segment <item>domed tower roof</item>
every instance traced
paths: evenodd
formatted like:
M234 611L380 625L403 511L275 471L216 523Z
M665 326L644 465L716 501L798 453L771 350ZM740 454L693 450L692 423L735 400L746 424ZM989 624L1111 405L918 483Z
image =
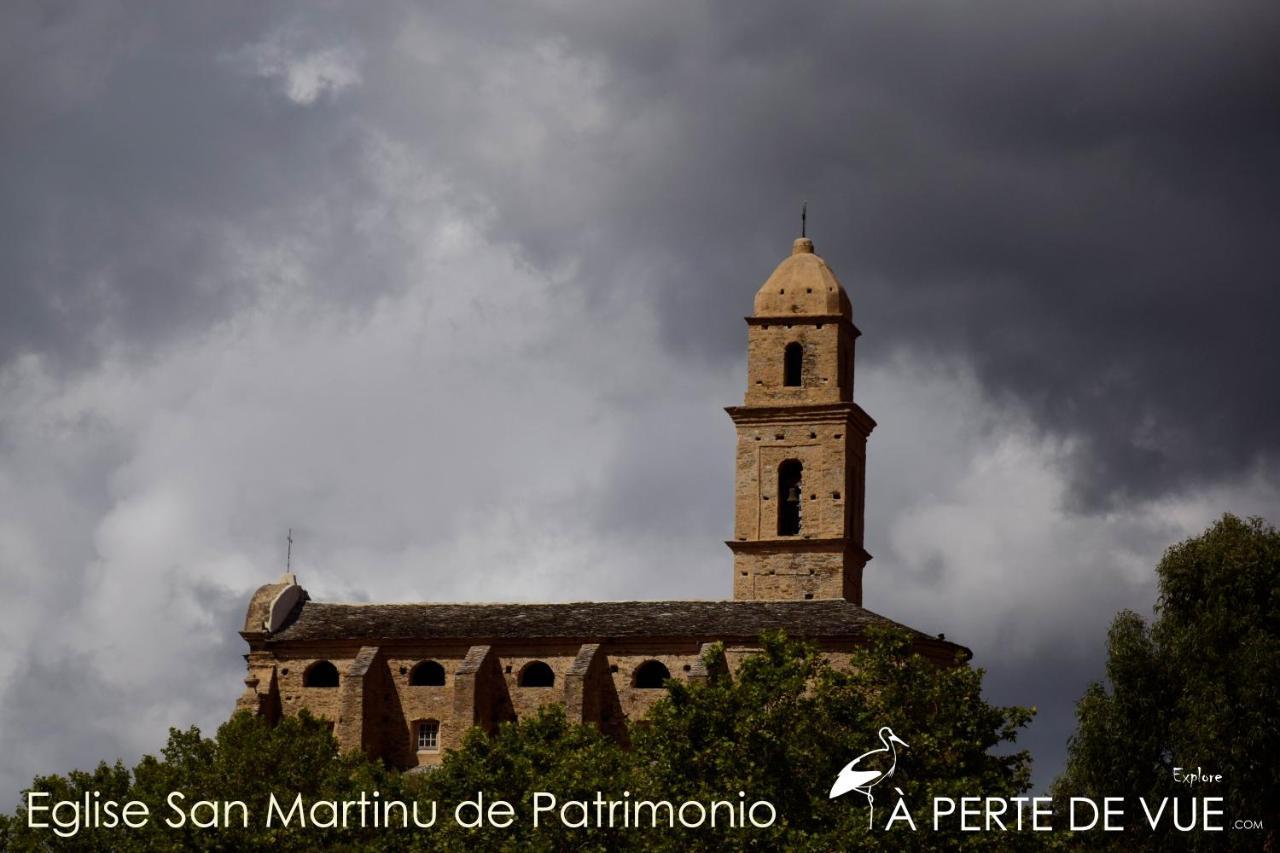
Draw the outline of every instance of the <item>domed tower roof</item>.
M776 316L780 317L802 315L841 316L852 321L851 303L841 284L823 259L815 254L812 240L802 236L794 241L791 255L777 267L756 295L754 305L754 316Z

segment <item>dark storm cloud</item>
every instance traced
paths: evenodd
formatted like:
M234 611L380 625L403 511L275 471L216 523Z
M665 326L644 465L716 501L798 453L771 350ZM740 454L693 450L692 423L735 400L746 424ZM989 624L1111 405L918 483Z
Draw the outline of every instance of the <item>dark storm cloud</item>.
M1091 503L1128 494L1146 496L1274 459L1280 412L1275 394L1280 347L1270 327L1280 308L1274 191L1280 186L1280 8L1258 4L851 4L563 6L509 8L390 6L367 12L247 5L111 13L89 9L12 13L5 105L1 358L29 350L83 357L121 339L136 347L198 330L251 299L262 284L232 274L236 234L273 235L304 255L331 299L363 301L404 281L390 245L353 226L353 211L372 196L357 164L373 127L411 141L464 202L492 211L492 233L547 270L578 259L584 287L641 291L660 308L671 346L717 361L738 356L751 292L786 249L801 197L811 199L812 233L851 291L872 360L902 346L972 361L989 389L1033 406L1043 429L1082 439L1077 494ZM272 37L293 51L340 44L360 57L363 84L305 107L271 96L243 48ZM547 110L536 141L514 132L505 115L538 100L556 81L502 78L510 58L546 48L579 63L604 112L585 124Z
M294 13L253 4L219 4L219 8L31 4L6 10L3 110L0 273L0 360L33 351L73 365L88 362L113 346L145 351L181 335L198 333L251 302L258 289L279 283L245 279L241 244L276 245L328 272L315 283L335 297L364 301L398 279L385 268L394 253L374 238L357 238L352 217L374 193L360 164L369 140L346 118L339 100L322 96L309 109L273 94L245 49L278 30L296 35L290 47L304 51L310 38ZM354 44L364 35L356 18L333 26L345 29ZM341 206L346 217L324 215Z
M1057 5L889 3L743 10L740 4L680 12L577 10L542 26L609 69L604 98L616 107L617 122L591 141L565 138L575 162L507 186L500 224L538 259L588 252L587 275L602 288L633 271L660 295L671 343L723 357L741 352L741 329L729 305L745 313L751 290L785 250L801 196L811 199L812 232L850 289L871 359L904 346L973 361L989 389L1033 406L1043 429L1084 440L1077 471L1078 496L1088 501L1155 494L1273 460L1280 428L1280 343L1270 329L1280 311L1275 193L1280 184L1280 12L1274 4ZM574 182L593 162L609 162L609 180ZM568 180L577 195L549 188Z
M1083 696L1085 686L1098 678L1099 663L1103 656L1101 650L1088 657L1055 655L1050 652L1027 661L1010 663L991 669L984 683L984 694L992 704L1028 706L1035 707L1036 713L1031 724L1018 735L1017 748L1030 750L1035 760L1033 767L1035 784L1043 791L1065 770L1066 759L1064 746L1076 729L1075 705Z

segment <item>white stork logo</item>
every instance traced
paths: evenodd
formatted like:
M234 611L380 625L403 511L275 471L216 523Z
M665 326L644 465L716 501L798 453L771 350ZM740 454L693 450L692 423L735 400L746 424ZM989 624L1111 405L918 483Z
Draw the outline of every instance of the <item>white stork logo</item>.
M855 758L841 770L830 791L829 798L833 799L855 789L867 798L869 809L869 828L873 827L874 802L871 788L894 774L897 760L896 745L908 747L907 743L898 738L889 727L881 727L878 734L883 747L869 751Z

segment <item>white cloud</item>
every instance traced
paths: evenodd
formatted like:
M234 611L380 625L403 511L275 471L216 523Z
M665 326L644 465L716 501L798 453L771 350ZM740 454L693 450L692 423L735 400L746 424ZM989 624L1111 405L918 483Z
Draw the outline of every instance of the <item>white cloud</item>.
M1070 467L1076 457L1072 442L1043 436L1015 405L991 402L965 366L929 367L903 355L885 366L863 372L859 379L864 403L881 424L869 446L868 547L876 556L867 569L866 604L923 630L940 631L974 649L981 665L1031 660L1047 652L1076 657L1092 657L1116 612L1125 606L1147 614L1156 597L1154 567L1165 547L1201 531L1225 510L1245 514L1274 511L1280 497L1262 474L1242 481L1221 482L1189 494L1171 494L1104 513L1080 514L1070 508Z
M307 50L294 46L288 33L278 33L228 57L234 64L246 66L256 76L274 81L288 99L299 105L310 105L326 94L337 94L362 82L359 52L344 46L333 46Z

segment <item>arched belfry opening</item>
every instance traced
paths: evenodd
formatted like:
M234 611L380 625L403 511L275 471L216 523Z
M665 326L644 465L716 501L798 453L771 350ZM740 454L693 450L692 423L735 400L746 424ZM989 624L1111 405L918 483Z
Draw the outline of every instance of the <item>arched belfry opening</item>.
M778 480L778 536L792 536L799 535L801 530L802 484L803 466L799 460L786 460L779 465Z
M797 342L791 342L784 349L784 387L800 387L802 383L803 361L804 350L803 345Z

